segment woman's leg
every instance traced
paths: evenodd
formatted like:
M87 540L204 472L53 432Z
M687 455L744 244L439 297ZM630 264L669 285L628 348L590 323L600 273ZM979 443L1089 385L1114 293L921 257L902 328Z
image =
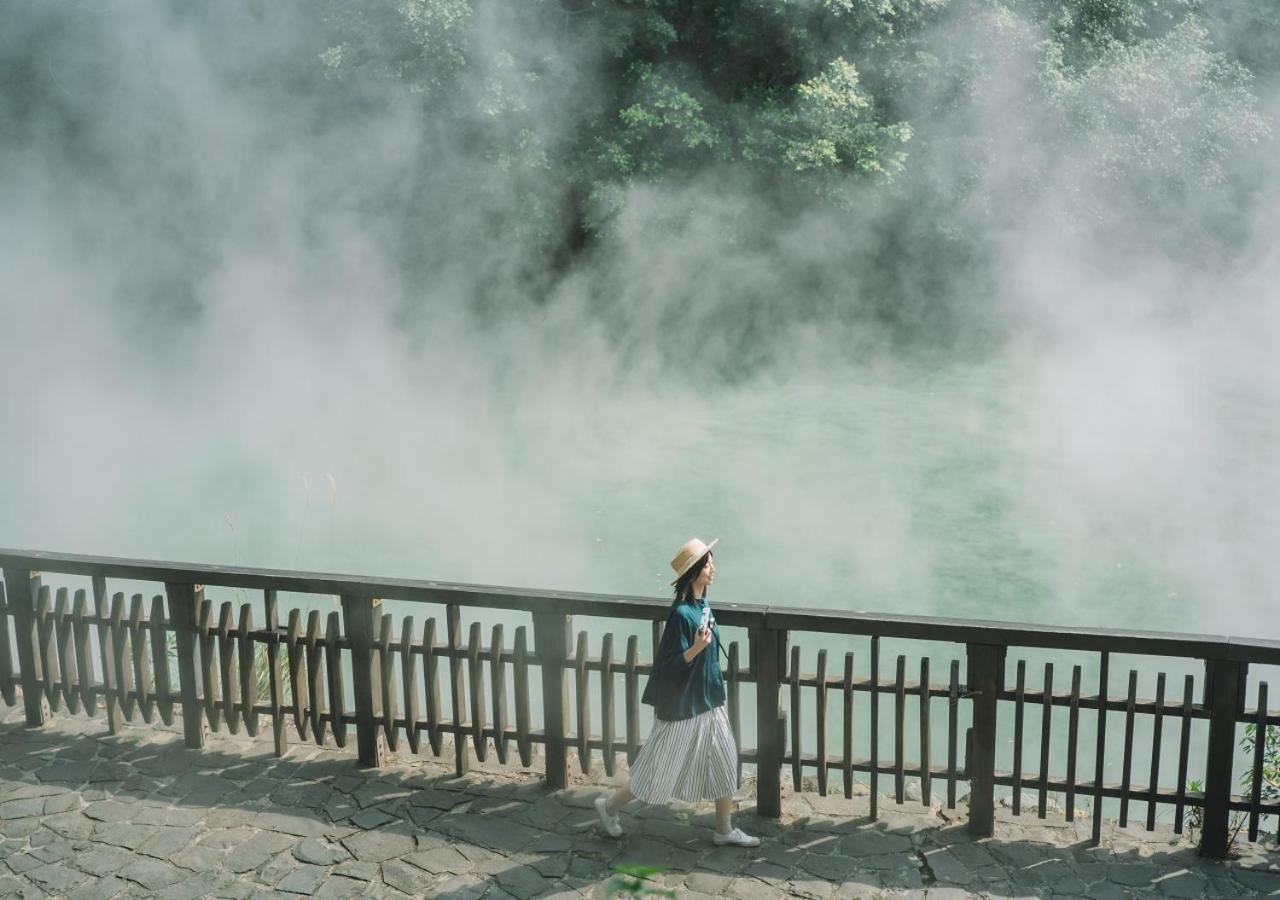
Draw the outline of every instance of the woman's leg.
M623 830L617 814L634 796L628 785L619 789L607 799L602 796L595 799L594 804L600 823L606 834L614 838L622 837Z
M727 834L731 828L731 817L733 796L720 798L715 801L716 819L716 831L721 834Z
M730 845L744 847L756 847L760 845L759 838L742 832L741 829L732 827L731 820L733 797L729 796L715 800L716 814L716 824L712 842L718 845Z
M606 810L611 815L615 815L635 797L628 785L617 790L606 802Z

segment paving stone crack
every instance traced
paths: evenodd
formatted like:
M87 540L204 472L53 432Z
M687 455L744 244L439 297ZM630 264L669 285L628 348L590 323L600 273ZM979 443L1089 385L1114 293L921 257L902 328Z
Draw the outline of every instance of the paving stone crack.
M935 884L938 879L931 866L923 849L919 847L915 847L912 852L920 869L923 885L927 888Z

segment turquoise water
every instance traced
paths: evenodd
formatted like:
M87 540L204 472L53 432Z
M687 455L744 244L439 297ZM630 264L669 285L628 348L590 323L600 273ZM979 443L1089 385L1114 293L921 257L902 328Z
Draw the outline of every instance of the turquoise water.
M1081 387L1037 358L1011 355L977 364L871 363L834 369L804 368L739 383L693 389L674 378L585 388L574 404L544 383L483 394L455 419L420 417L395 429L395 409L371 412L367 440L277 456L250 442L192 454L162 496L147 485L144 468L118 467L116 492L136 491L151 516L124 516L120 530L70 547L36 518L27 545L87 552L654 596L670 592L667 560L687 537L720 538L712 604L734 602L1082 625L1275 635L1274 617L1263 615L1274 579L1265 542L1274 514L1263 500L1275 484L1277 419L1248 389L1209 393L1211 414L1104 380ZM880 677L891 679L897 653L907 653L907 679L918 678L920 655L931 655L933 681L945 681L950 659L964 659L960 645L885 641ZM1122 695L1131 664L1141 671L1139 697L1153 697L1156 670L1169 672L1169 698L1180 699L1182 673L1201 674L1195 663L1116 658L1109 693ZM819 647L828 648L833 676L853 649L859 678L868 673L867 641L795 634L810 673ZM579 617L596 654L602 634L614 633L617 659L634 633L647 656L647 625ZM1055 688L1068 690L1071 664L1083 665L1084 694L1096 692L1097 656L1056 654ZM1149 761L1149 718L1140 717L1133 780L1144 782ZM1027 708L1025 772L1038 765L1039 708ZM1092 771L1094 712L1081 716L1080 777ZM1161 782L1169 785L1175 772L1177 726L1165 722ZM1118 778L1124 717L1110 716L1108 778ZM486 643L493 623L505 621L507 647L526 616L479 612ZM1038 686L1045 654L1010 651L1009 684L1018 658L1028 660L1028 687ZM1065 709L1054 712L1053 773L1064 769ZM933 759L945 760L945 703L933 706ZM828 753L840 752L839 694L829 697ZM892 753L892 701L881 699L881 759ZM854 753L867 756L866 694L860 694ZM813 691L801 701L805 753L813 750ZM752 746L753 690L743 687L744 744ZM332 598L284 597L283 605L331 611ZM917 702L909 699L905 729L908 749L918 742ZM395 617L413 613L419 634L425 610L389 602ZM1012 733L1005 730L998 766L1011 768ZM250 593L210 590L216 600L250 601ZM1202 731L1192 743L1192 773L1202 757ZM726 628L726 640L738 639L746 662L745 634ZM1012 705L1003 705L1002 722L1011 727ZM615 734L624 734L620 695Z
M1270 387L1235 376L1129 372L1117 360L1013 351L977 362L923 359L825 365L808 360L731 384L690 385L678 373L600 374L569 357L562 368L505 375L475 372L441 387L436 371L405 382L395 365L333 402L291 405L243 385L210 385L177 410L135 396L135 417L103 415L86 431L80 419L45 417L35 439L7 446L15 476L0 483L0 528L10 545L113 555L654 596L670 593L667 560L688 536L719 537L716 601L1108 626L1280 636L1270 602L1280 585L1271 550L1280 536L1280 406L1270 402ZM164 432L137 425L164 411ZM210 432L205 421L235 425Z

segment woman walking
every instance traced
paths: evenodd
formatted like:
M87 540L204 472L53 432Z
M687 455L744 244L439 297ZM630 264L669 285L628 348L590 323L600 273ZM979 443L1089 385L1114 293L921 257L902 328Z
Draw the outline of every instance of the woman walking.
M731 825L732 797L738 787L736 747L725 711L725 690L718 657L719 633L706 598L706 590L716 575L711 546L695 538L685 544L670 564L676 573L675 595L642 700L655 708L655 725L632 766L629 784L607 798L597 798L594 805L605 833L616 838L623 833L617 813L634 798L653 805L678 800L688 802L715 801L716 813L714 844L753 847L761 842Z

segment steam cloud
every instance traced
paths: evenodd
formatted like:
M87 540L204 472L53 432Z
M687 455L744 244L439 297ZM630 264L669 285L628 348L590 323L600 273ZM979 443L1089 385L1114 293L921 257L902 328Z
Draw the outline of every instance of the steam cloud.
M497 4L480 4L463 25L440 23L439 55L462 27L489 68L463 89L477 121L441 121L422 114L431 78L381 79L358 67L358 48L334 46L326 22L288 4L237 3L215 11L185 4L14 2L0 11L0 398L0 546L646 594L666 592L665 559L687 536L720 537L722 599L1097 624L1160 624L1187 630L1280 635L1267 609L1280 588L1280 376L1273 360L1280 332L1276 127L1280 95L1274 75L1241 84L1215 74L1216 52L1247 59L1248 33L1186 25L1168 59L1119 54L1110 66L1144 66L1143 94L1123 94L1102 71L1056 87L1046 109L1032 25L1002 8L958 3L926 36L928 72L895 113L915 129L905 174L895 185L866 187L846 210L765 190L727 165L625 191L617 220L589 252L569 262L545 254L546 183L520 152L559 153L595 108L600 51L548 9L534 30ZM980 50L988 74L959 97L948 71ZM893 77L868 63L865 79Z

